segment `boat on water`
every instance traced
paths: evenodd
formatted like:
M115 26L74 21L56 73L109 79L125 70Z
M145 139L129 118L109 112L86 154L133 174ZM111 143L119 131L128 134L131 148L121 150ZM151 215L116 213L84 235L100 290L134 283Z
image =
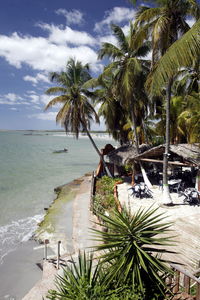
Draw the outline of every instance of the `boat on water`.
M54 153L67 153L68 151L69 150L65 148L62 150L56 150L52 152Z

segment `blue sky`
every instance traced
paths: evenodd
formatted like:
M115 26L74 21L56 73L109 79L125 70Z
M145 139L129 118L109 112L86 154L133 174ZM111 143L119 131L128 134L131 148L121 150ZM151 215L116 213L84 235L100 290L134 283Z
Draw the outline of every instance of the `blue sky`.
M52 97L45 95L44 92L50 85L48 74L51 71L60 71L65 67L67 60L72 56L85 63L90 63L92 74L95 76L103 67L102 62L97 60L97 52L102 42L106 41L115 42L110 32L110 23L114 23L123 27L126 33L129 21L134 18L135 10L128 0L102 0L100 1L82 0L1 0L0 21L0 129L59 129L60 127L55 124L55 109L44 114L43 110L46 104ZM92 129L98 129L94 125Z

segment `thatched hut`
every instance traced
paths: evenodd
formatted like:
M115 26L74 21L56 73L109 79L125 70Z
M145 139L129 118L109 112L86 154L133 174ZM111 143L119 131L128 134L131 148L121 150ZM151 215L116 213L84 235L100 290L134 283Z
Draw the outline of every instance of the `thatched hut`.
M169 155L169 164L180 166L200 167L200 144L178 144L176 145L170 145ZM156 147L154 147L128 160L128 163L132 163L134 161L142 161L158 163L163 163L163 155L165 151L165 145L160 145Z
M136 149L135 146L131 145L124 145L110 152L107 156L109 163L113 165L114 174L124 175L123 174L124 170L124 166L127 165L130 160L130 159L134 159L138 154ZM143 152L150 148L150 146L145 144L143 144L139 146L139 150L141 154Z
M198 184L198 190L200 190L200 144L178 144L176 145L170 145L169 156L169 160L168 162L169 166L176 167L189 167L198 169L197 174L198 179L199 177ZM165 145L160 145L152 148L132 158L131 158L127 161L129 164L133 164L138 161L147 163L156 164L163 164L163 155L165 151Z
M123 166L127 164L130 160L135 158L138 154L136 150L135 146L131 145L124 145L110 152L107 156L108 159L110 163L112 163L115 165L119 166ZM145 144L143 144L139 146L139 150L141 154L142 153L150 148L150 146Z

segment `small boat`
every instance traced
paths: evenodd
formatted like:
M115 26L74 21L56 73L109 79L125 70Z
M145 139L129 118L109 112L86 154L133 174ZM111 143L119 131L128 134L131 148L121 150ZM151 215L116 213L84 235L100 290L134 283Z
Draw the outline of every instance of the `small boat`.
M67 153L68 151L69 150L65 148L62 150L56 150L52 152L54 153Z

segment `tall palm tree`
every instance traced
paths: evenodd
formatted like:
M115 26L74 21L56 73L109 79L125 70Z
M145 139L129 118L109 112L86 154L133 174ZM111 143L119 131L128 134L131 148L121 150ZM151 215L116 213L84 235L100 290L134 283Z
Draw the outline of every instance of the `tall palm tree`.
M96 145L89 131L90 126L90 122L94 116L96 122L100 122L98 116L94 108L88 99L88 97L92 97L92 93L87 90L83 88L83 84L91 78L89 71L89 64L84 65L80 62L73 59L70 59L67 63L66 70L59 73L55 72L51 73L51 80L56 82L58 86L47 89L46 94L49 95L58 95L54 98L46 105L45 110L47 110L53 106L59 104L63 105L56 116L56 122L59 122L65 128L66 132L70 131L74 133L77 139L81 130L85 130L91 142L101 159L103 163L105 169L108 176L111 176L109 169L107 167L102 155Z
M141 57L146 55L150 51L150 46L148 42L147 42L142 45L137 43L135 36L135 31L132 25L130 25L130 34L126 37L123 31L119 26L113 24L111 27L114 34L118 43L118 47L110 43L103 43L101 48L99 52L99 58L102 59L106 57L110 58L112 61L104 70L102 76L106 76L112 73L113 75L113 85L115 86L115 90L119 97L123 107L126 107L130 113L133 126L135 145L138 152L139 152L139 144L137 132L137 118L136 120L137 105L139 101L143 101L143 105L146 105L147 99L146 95L144 91L144 80L146 73L148 69L148 60L142 60Z
M198 19L200 15L200 8L196 0L159 0L155 1L158 5L158 7L142 7L138 12L135 25L140 33L140 35L147 38L151 33L152 41L152 70L155 66L155 65L161 57L173 43L177 40L179 36L183 34L189 30L189 27L186 21L186 17L192 16ZM170 110L171 90L173 82L173 75L168 80L166 87L166 143L164 156L163 163L163 191L164 197L168 202L173 203L169 193L168 181L167 177L168 161L170 141Z
M127 120L127 112L120 102L120 97L115 92L113 86L113 74L109 74L109 76L104 76L100 75L98 78L92 78L91 80L87 81L84 87L91 88L95 88L94 94L96 98L96 104L99 108L98 111L98 115L103 117L107 128L107 131L111 134L113 138L120 142L120 145L125 144L129 141L128 136L129 130L124 130L124 125Z

